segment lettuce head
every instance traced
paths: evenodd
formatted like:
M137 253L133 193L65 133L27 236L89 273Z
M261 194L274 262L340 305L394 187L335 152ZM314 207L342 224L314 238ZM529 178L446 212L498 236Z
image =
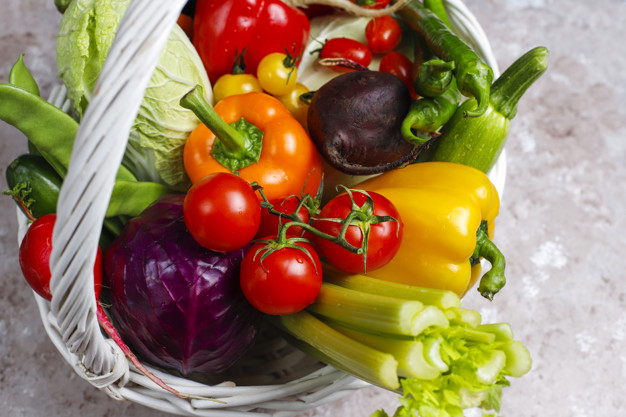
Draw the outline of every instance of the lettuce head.
M182 155L184 144L189 134L200 122L192 111L182 108L179 103L181 97L196 85L202 86L210 103L212 99L212 89L204 67L194 47L182 29L176 25L172 31L149 83L139 111L130 133L127 149L122 163L133 172L139 180L161 182L177 190L184 190L190 183L184 169ZM88 106L99 75L122 18L132 0L73 0L65 11L60 24L57 42L57 68L59 76L67 88L67 93L72 105L75 116L80 120Z

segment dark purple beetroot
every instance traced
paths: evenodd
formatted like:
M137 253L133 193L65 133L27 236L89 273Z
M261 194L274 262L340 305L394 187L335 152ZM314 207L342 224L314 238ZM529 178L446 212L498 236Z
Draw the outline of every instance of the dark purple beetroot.
M410 94L404 83L396 75L375 71L354 71L337 76L315 92L308 111L308 127L311 137L319 151L329 164L341 172L356 175L364 175L380 173L405 165L417 157L419 148L403 139L401 132L401 124L408 111L411 100Z

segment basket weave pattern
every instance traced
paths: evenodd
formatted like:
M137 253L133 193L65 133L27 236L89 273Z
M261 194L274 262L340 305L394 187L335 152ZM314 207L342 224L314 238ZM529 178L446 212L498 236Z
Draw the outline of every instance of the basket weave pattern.
M80 376L115 399L132 401L159 410L181 415L198 416L291 416L337 399L368 385L329 366L302 365L302 355L284 347L285 341L269 341L255 371L275 375L261 384L242 385L231 382L201 383L174 376L149 368L166 383L184 394L221 400L182 399L163 390L129 364L121 350L101 333L96 316L96 304L93 294L93 266L99 235L116 174L126 147L128 135L142 100L144 92L160 54L186 0L134 0L123 19L76 137L70 166L60 194L50 262L52 275L50 286L53 297L51 303L36 297L44 327L57 349ZM498 68L486 36L473 15L460 0L446 0L445 4L454 31L473 47L498 76ZM501 194L504 184L506 167L504 153L489 176ZM19 242L23 238L27 225L26 218L18 210ZM63 91L53 90L50 101L63 109Z

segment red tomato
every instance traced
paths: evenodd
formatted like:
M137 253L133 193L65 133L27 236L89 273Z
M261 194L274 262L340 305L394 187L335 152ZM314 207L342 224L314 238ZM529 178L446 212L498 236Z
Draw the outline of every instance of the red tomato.
M353 253L326 239L317 237L316 242L320 249L320 253L329 263L342 271L350 273L362 273L379 268L387 264L398 252L402 240L403 226L399 213L393 204L385 197L375 192L368 192L373 201L371 213L367 213L364 204L366 200L366 194L359 191L351 191L355 204L368 214L378 216L390 216L398 221L386 221L368 224L370 228L365 269L363 255ZM319 215L313 223L314 227L323 232L332 236L338 236L344 224L334 221L327 221L322 219L345 219L353 209L352 201L347 193L331 199L322 209ZM363 233L358 225L353 224L348 227L345 237L348 243L357 247L362 247Z
M245 73L256 74L258 65L262 58L273 52L284 53L286 48L296 56L302 54L309 36L310 26L307 16L298 9L287 5L280 0L199 0L195 8L193 42L204 64L211 82L215 83L220 76L231 72L233 62L236 52L240 53L245 47Z
M354 3L364 8L369 9L381 9L387 7L387 6L390 2L390 0L350 0Z
M333 38L326 41L321 49L320 56L321 59L330 58L341 58L350 60L365 67L369 66L372 60L372 54L368 47L362 43L350 38L341 37L339 38ZM354 71L351 69L339 66L332 66L333 69L339 72L343 72Z
M414 90L413 84L412 69L413 65L410 59L400 52L392 51L385 55L381 60L379 66L379 71L393 74L400 78L405 84L411 93L412 98L418 97Z
M371 19L366 26L365 31L366 40L370 49L374 53L386 53L392 51L400 44L402 37L402 29L397 20L390 16L386 15Z
M261 221L259 229L256 236L260 238L267 236L276 235L281 225L291 221L287 218L270 213L267 208L261 208ZM296 196L291 196L286 199L282 199L270 201L274 209L282 213L291 215L295 213L300 201ZM309 222L310 216L306 207L302 206L297 214L298 218L305 223ZM305 230L298 226L290 226L287 233L291 235L302 236Z
M192 185L185 197L183 208L185 224L193 237L202 246L213 251L227 252L242 248L254 238L259 227L261 214L260 203L255 191L247 181L233 174L220 172L208 175Z
M53 230L56 219L56 214L48 214L38 218L31 224L24 237L21 243L19 251L19 261L22 272L27 282L35 292L46 300L50 301L52 297L50 290L50 280L51 276L50 265L50 256L52 249L52 238ZM101 250L98 247L94 268L94 289L96 300L99 299L102 287L103 271Z
M267 249L266 243L260 242L254 244L247 252L241 264L240 281L243 293L251 304L260 311L272 315L281 315L295 313L305 308L315 300L320 290L322 283L322 270L320 259L311 245L305 242L294 243L301 249L290 247L284 247L276 250L263 259L261 259Z

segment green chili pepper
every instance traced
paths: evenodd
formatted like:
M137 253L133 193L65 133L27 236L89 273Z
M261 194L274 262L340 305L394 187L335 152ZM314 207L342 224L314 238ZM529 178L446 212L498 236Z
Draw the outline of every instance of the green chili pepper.
M510 123L516 113L519 100L529 87L547 70L549 51L543 47L536 47L524 54L508 67L500 77L494 82L489 105L484 115L479 118L471 119L463 117L464 109L475 106L475 100L469 99L460 106L451 119L442 130L442 134L428 151L422 153L417 161L443 161L459 163L474 167L484 172L488 172L495 164L503 149L510 129Z
M431 139L433 133L438 131L454 114L458 106L461 95L456 86L456 82L453 80L450 87L444 92L436 97L430 98L422 97L412 102L406 115L402 123L401 132L404 138L409 142L418 145L424 144Z
M414 33L413 83L413 87L420 96L434 97L442 93L449 87L453 77L454 61L447 62L440 59L431 49L421 33Z
M433 97L422 97L413 101L401 126L401 132L404 138L411 143L418 145L422 145L431 140L434 133L438 131L453 115L461 99L454 77L450 74L449 86L438 94L433 94ZM416 90L420 89L419 76L422 66L437 59L420 33L414 33L414 52L413 71L415 75L414 86Z
M433 12L446 26L450 27L450 22L442 0L424 0L423 2L424 6Z
M425 62L419 67L417 75L414 81L414 86L416 93L423 97L435 97L446 91L449 87L453 78L452 72L455 66L454 61L449 61L447 62L440 59L432 59Z
M493 78L493 70L481 60L472 49L458 37L430 10L421 5L418 1L412 1L402 8L398 12L411 29L422 34L435 54L445 61L453 61L455 65L454 73L459 91L464 95L475 99L473 108L465 107L464 111L466 117L476 117L481 115L486 111L489 104L490 89Z

